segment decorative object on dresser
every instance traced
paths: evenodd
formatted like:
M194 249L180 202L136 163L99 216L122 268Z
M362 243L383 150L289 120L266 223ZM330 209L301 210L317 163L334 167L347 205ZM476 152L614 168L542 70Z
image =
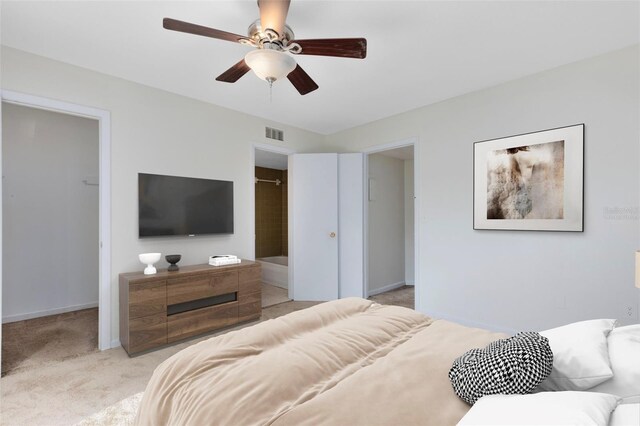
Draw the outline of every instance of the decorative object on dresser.
M173 254L171 255L166 255L165 258L168 263L170 263L170 265L167 270L167 271L171 272L180 270L177 264L181 259L181 255L179 254Z
M209 264L213 266L220 266L236 264L242 261L234 255L215 255L209 257Z
M156 263L161 259L161 253L143 253L138 256L140 262L148 266L144 269L144 274L147 275L156 274L157 271L154 265Z
M259 319L261 314L261 269L259 263L241 259L241 263L227 266L196 265L184 266L179 271L171 272L162 269L152 277L139 273L120 273L120 342L129 355L152 349L190 337L205 333L241 322Z
M560 231L583 232L584 124L570 126L474 143L474 229Z

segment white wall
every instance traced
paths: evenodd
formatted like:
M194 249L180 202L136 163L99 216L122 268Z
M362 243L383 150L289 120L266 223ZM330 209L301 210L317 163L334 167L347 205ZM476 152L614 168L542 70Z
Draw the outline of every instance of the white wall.
M404 207L405 203L404 194L404 161L399 159L380 154L370 154L368 158L368 176L371 187L369 192L373 198L368 201L368 264L367 269L368 291L369 295L376 294L405 284L405 240Z
M638 294L633 285L633 254L638 244L639 171L640 167L639 49L638 45L558 68L391 117L333 135L328 138L327 149L356 150L417 136L421 147L415 160L421 171L421 192L416 196L421 210L419 244L420 299L417 303L418 309L430 315L508 331L546 328L577 320L604 317L620 318L624 322L638 322ZM493 138L569 125L585 122L585 233L477 231L472 230L472 155L474 142ZM627 215L605 215L605 208L630 208L634 213ZM634 309L632 317L625 316L628 305Z
M143 252L181 253L183 257L181 264L205 263L208 255L216 253L233 253L243 257L250 256L254 239L250 232L250 189L252 185L253 165L250 161L251 143L258 142L275 144L300 150L312 150L324 142L323 136L188 98L2 46L2 61L1 88L103 109L111 112L112 234L112 262L111 275L112 297L112 339L118 339L118 273L143 269L136 256ZM139 172L218 179L234 181L235 235L188 237L137 239L137 176ZM264 125L284 129L286 142L278 142L264 139ZM167 265L164 261L157 266L163 267Z
M3 109L3 193L2 204L4 212L3 231L3 289L4 295L3 322L14 321L98 305L98 187L85 184L83 180L98 181L98 122L94 120L16 105L6 104Z
M407 285L414 285L415 281L415 253L414 198L414 159L409 160L404 160L404 227L405 231L404 235L405 259L405 281Z

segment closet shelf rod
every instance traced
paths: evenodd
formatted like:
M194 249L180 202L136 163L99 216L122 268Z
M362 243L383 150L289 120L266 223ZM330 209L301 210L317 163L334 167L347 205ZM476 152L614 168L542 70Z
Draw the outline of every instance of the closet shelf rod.
M255 183L261 182L270 183L275 183L277 187L278 186L282 183L282 181L278 179L274 180L270 180L262 179L256 177L255 179Z

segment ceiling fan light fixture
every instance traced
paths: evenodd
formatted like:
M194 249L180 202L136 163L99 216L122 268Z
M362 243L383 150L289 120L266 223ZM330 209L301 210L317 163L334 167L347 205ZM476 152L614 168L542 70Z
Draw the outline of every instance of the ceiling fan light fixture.
M296 39L294 33L286 23L287 16L291 0L257 0L260 16L249 26L248 37L204 26L170 18L163 18L164 29L242 44L258 49L247 54L244 58L216 77L216 81L234 83L252 70L260 78L268 82L271 94L272 82L286 77L302 96L317 90L318 86L300 65L290 55L309 55L335 57L365 59L367 50L367 41L363 38Z
M270 49L259 49L248 52L245 58L245 62L253 71L258 77L271 83L286 76L296 68L296 61L289 55L281 51Z

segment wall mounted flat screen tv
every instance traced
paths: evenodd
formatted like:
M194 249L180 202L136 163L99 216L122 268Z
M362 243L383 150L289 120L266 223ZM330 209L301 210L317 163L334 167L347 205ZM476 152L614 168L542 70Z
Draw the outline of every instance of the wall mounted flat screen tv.
M216 180L138 173L138 187L139 237L168 236L189 236L207 234L230 234L234 233L233 216L233 182Z

